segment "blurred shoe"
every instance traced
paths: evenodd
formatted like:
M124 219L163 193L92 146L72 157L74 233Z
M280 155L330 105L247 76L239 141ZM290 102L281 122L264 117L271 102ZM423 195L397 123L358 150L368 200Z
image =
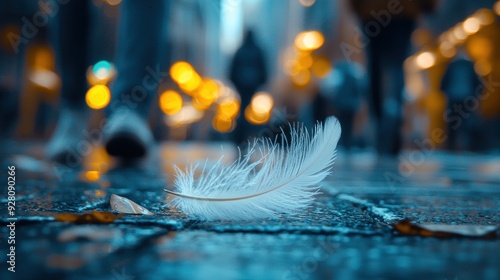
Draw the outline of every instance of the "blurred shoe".
M45 150L45 155L47 159L72 167L76 167L80 165L83 159L83 157L90 153L91 146L89 142L84 141L84 134L87 128L88 112L86 109L63 109L60 114L56 129L51 138Z
M145 119L139 116L136 112L129 110L120 110L113 113L109 119L104 132L104 140L105 148L109 155L125 160L132 160L139 159L146 156L149 149L153 143L153 137L151 132Z

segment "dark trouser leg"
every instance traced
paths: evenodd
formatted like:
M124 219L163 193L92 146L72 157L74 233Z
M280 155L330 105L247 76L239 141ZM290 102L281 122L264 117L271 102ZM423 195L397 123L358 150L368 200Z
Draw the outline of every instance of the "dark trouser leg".
M53 39L56 56L57 68L61 78L62 83L61 92L61 110L56 130L46 148L45 152L48 159L73 167L79 166L84 158L90 150L88 146L82 145L87 122L87 115L88 111L85 104L85 96L87 88L86 73L86 69L88 66L88 44L87 44L89 25L89 1L70 1L67 3L59 5L59 10L54 19L54 24L51 35Z
M376 149L378 153L383 153L384 133L382 132L383 124L382 120L383 118L383 105L384 97L382 89L382 77L381 73L382 71L380 58L382 47L379 39L375 38L371 38L370 44L368 46L367 52L368 64L368 68L370 84L370 99L369 97L372 112L375 119L375 123L376 127L375 132L376 133L375 137L376 143L375 142ZM366 23L363 25L366 26Z
M380 59L379 56L378 45L370 44L368 51L369 61L369 65L370 91L372 107L373 113L378 123L381 120L383 111L383 99L382 88Z
M408 56L411 40L411 35L415 27L415 21L411 19L399 19L394 21L392 30L389 30L392 38L390 45L389 52L387 56L391 73L391 85L388 89L389 97L393 99L398 106L393 117L395 125L392 129L392 144L389 153L396 156L400 151L403 143L402 137L403 115L403 92L405 84L403 63Z
M122 106L136 111L143 116L147 115L151 99L156 96L159 83L166 78L167 74L161 67L164 63L165 55L167 51L166 46L166 37L163 33L164 27L166 22L165 18L168 1L158 0L139 1L131 0L122 1L121 17L120 21L116 63L118 74L114 85L112 89L113 95L113 101L110 109L115 110Z
M105 129L105 148L110 155L126 160L133 160L145 156L153 142L153 137L146 120L152 98L157 96L157 89L162 80L166 78L169 73L162 70L165 55L167 51L166 46L166 37L163 31L167 6L170 1L156 0L141 1L131 0L124 0L122 6L117 47L117 58L116 62L118 75L112 89L113 99L110 105L111 115Z
M411 34L414 28L414 20L401 18L397 19L393 19L390 24L382 28L378 35L370 37L369 52L371 89L373 108L378 125L377 130L377 150L382 153L398 154L402 144L401 128L402 124L402 94L404 86L403 63L407 56ZM394 105L398 108L391 108L385 105ZM388 99L393 101L387 104ZM386 108L392 109L387 112Z
M88 66L88 44L87 44L89 25L89 1L70 1L63 5L59 5L59 10L55 18L54 33L52 34L56 56L58 71L62 79L61 96L61 102L62 108L67 108L71 109L76 108L81 109L85 104L85 95L87 87L86 74L86 70Z

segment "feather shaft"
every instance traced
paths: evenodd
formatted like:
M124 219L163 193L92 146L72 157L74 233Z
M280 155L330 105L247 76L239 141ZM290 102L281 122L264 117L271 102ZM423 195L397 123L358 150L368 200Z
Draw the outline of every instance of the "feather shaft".
M319 190L318 184L328 175L336 157L335 149L341 133L340 124L333 116L326 120L324 125L318 123L311 134L301 125L290 126L290 141L286 138L282 130L282 137L281 146L267 138L257 140L250 147L247 154L242 156L240 152L238 159L229 166L223 166L220 159L205 173L206 161L200 176L195 180L195 173L199 164L191 164L184 172L175 166L177 178L174 183L176 191L164 189L167 193L174 196L170 203L178 207L185 212L206 220L221 219L244 219L272 217L279 213L294 214L311 205L315 195ZM260 159L251 163L250 159L257 151L260 155Z

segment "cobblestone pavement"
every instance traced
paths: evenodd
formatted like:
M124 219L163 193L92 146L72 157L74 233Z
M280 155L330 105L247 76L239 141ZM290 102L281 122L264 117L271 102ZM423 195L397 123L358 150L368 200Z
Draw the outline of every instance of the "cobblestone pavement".
M8 165L16 165L16 184L15 273L8 272L8 248L6 242L9 236L6 187L2 191L0 244L2 248L0 259L2 266L0 279L304 279L500 279L500 242L498 238L439 238L401 235L393 230L392 225L401 219L409 219L415 223L491 225L500 226L500 156L463 154L453 155L434 151L405 153L399 158L377 158L369 153L340 154L331 176L327 178L313 206L299 216L247 222L203 222L192 219L165 207L166 196L162 189L172 184L173 164L183 166L186 162L209 158L217 161L222 150L226 155L223 160L230 162L236 154L235 148L227 144L166 143L159 146L149 159L137 166L118 166L99 148L82 160L82 168L72 169L56 164L41 161L41 146L34 142L7 146L9 153L2 160L1 181L6 186ZM111 211L109 201L111 194L124 196L148 208L156 215L126 215L109 225L79 225L54 221L54 215L65 212Z

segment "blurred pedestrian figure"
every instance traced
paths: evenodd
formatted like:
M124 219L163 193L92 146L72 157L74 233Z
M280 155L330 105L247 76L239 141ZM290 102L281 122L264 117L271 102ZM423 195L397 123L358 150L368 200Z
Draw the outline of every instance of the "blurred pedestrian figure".
M254 93L263 85L268 81L267 72L264 54L262 50L256 41L253 31L247 30L244 37L242 45L236 52L230 66L230 80L236 88L240 95L241 99L241 106L242 112L248 106ZM247 139L251 134L252 127L245 119L243 114L240 114L237 121L236 134L236 139L237 143L241 143Z
M37 11L38 5L37 1L15 0L3 0L0 12L0 30L2 30L2 40L0 44L0 120L0 143L5 140L12 134L18 118L19 106L19 98L24 88L25 69L26 67L27 45L24 40L16 36L14 30L22 30L23 26L19 22L19 18L30 17ZM46 31L41 28L41 33Z
M475 92L479 88L481 84L479 76L474 72L474 63L466 57L465 53L461 52L456 59L449 64L441 82L441 90L447 95L447 108L445 112L444 119L447 124L447 135L448 147L450 150L477 149L477 147L472 147L473 142L481 141L481 137L473 137L473 134L477 134L477 128L480 124L478 118L478 114L467 109L472 105L465 104L468 97L474 96Z
M121 14L116 55L117 77L111 90L112 94L109 117L104 128L102 140L108 153L121 159L133 159L145 156L154 139L146 121L150 100L157 90L160 80L164 75L159 68L161 59L160 52L167 52L162 32L167 1L159 0L138 1L124 0L121 4ZM65 163L75 164L75 158L82 157L87 153L83 147L84 138L89 136L86 131L88 112L85 102L85 95L87 88L86 71L89 64L89 16L91 1L70 1L60 5L55 20L54 37L57 65L62 79L61 98L61 111L56 130L46 149L46 153L49 159Z
M348 150L351 148L353 140L353 130L355 117L358 113L367 90L366 83L364 76L364 72L361 66L355 63L351 63L346 61L339 61L334 67L327 77L320 83L320 90L321 94L327 97L324 101L318 101L328 105L327 106L333 108L334 115L338 118L342 128L342 136L339 143L342 147ZM322 107L326 105L318 105Z
M352 0L351 2L354 10L362 21L362 30L366 36L368 65L370 78L372 106L377 123L377 149L379 153L395 155L399 153L402 145L401 127L402 123L402 96L404 85L403 63L409 52L411 34L415 27L416 20L421 13L432 11L437 0L420 0L406 1L384 0Z

